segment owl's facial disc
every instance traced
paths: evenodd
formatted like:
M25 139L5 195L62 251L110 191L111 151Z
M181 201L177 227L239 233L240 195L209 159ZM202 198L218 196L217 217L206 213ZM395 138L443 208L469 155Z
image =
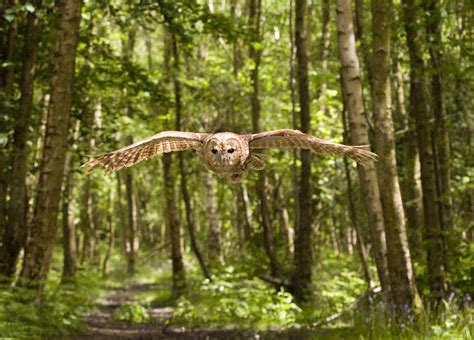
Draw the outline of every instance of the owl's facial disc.
M211 140L208 144L207 148L208 158L213 166L224 167L231 167L239 164L240 162L241 147L239 142L236 138L232 138L220 139L216 138Z

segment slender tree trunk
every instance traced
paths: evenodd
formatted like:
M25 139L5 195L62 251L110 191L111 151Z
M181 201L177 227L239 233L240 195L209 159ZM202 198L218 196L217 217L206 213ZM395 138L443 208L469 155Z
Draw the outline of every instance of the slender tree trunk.
M362 85L360 75L359 59L356 52L354 29L353 28L351 4L349 0L337 0L337 21L339 48L339 57L341 61L342 69L342 79L344 99L349 115L349 126L351 134L351 141L353 145L366 145L370 144L368 133L367 123L364 116L365 110L363 100ZM377 270L386 302L390 304L390 284L387 261L387 247L385 237L384 219L374 162L367 162L364 166L358 165L358 170L361 187L367 211L372 242Z
M130 274L134 274L136 270L136 257L138 249L137 230L137 209L136 198L134 190L133 176L130 171L127 169L124 176L125 187L126 189L125 195L126 195L128 217L127 240L127 272Z
M6 35L1 36L0 57L0 90L3 91L6 98L10 97L12 93L15 68L15 62L14 60L16 51L18 28L18 18L14 18L12 22L7 22L2 15L3 22L2 25L7 24L3 27L6 32ZM19 4L14 0L7 0L4 6L4 10L13 8Z
M17 19L10 22L4 19L4 11L17 5L15 0L5 0L2 5L0 16L3 20L0 23L3 34L0 37L0 111L8 113L3 117L0 116L0 133L7 135L8 131L7 125L7 117L12 117L13 115L7 104L12 100L11 96L13 82L14 66L13 60L17 41L16 37L17 33ZM7 208L7 197L9 185L9 174L11 173L9 151L8 145L10 144L10 138L2 145L0 145L0 239L4 240L7 239L9 234L6 229L7 217L8 213ZM6 281L9 281L8 276L11 266L6 262L11 262L11 256L7 253L6 244L0 250L0 259L6 259L0 261L0 273L6 272Z
M176 201L175 180L172 169L172 157L169 153L163 156L163 165L164 169L163 176L166 202L165 209L166 223L169 230L171 241L171 254L173 277L173 293L176 297L185 291L186 287L185 268L183 263L181 229L181 223L179 219L179 212ZM165 40L165 45L170 45L165 47L165 52L170 50L174 60L174 69L175 73L173 81L175 98L176 122L180 123L181 107L181 86L179 81L177 81L177 72L179 72L179 60L178 47L175 35L167 33L169 39ZM169 65L169 58L167 62Z
M244 228L245 240L250 240L252 236L253 222L253 215L251 207L251 204L248 191L246 184L242 182L240 185L239 195L241 200L242 206L242 211L243 209L245 219L244 224Z
M48 271L52 255L57 227L57 215L58 211L62 177L66 153L69 114L71 106L73 80L76 51L81 15L82 2L78 0L60 0L59 8L58 26L53 64L53 71L50 102L44 151L40 168L40 177L30 237L25 253L20 285L26 287L42 290Z
M437 182L437 192L439 200L440 227L441 227L445 250L445 269L448 270L452 242L450 242L450 236L453 232L452 221L452 201L450 191L450 178L451 174L450 165L450 140L448 126L448 118L446 112L443 83L443 66L442 55L443 51L441 31L442 22L440 4L439 0L429 0L426 5L429 16L427 16L427 29L428 33L431 74L432 109L435 120L433 135L435 148L439 166L435 167Z
M311 164L311 153L307 150L301 150L301 168L299 188L299 212L298 223L295 231L294 270L292 280L292 286L295 296L298 300L303 301L309 298L312 275L313 256L312 231L312 217ZM305 133L310 133L310 98L308 72L309 63L308 60L308 33L305 22L307 4L307 0L295 0L295 44L296 48L298 95L300 110L300 130Z
M207 215L209 221L208 238L208 258L211 263L223 263L221 244L220 240L221 230L221 224L219 214L217 207L217 202L215 190L215 184L213 176L210 172L204 174L205 203Z
M423 223L422 218L422 212L423 208L422 203L421 186L419 168L418 149L416 141L416 137L415 126L413 117L409 117L405 105L404 79L400 69L400 63L398 58L394 58L393 64L394 68L394 75L396 90L397 111L398 119L401 122L403 135L403 163L404 175L401 184L402 199L407 220L407 227L408 239L410 247L409 248L413 259L421 259L422 255L422 239L421 228Z
M365 31L364 26L365 28L365 0L355 0L355 4L354 8L355 10L355 14L353 19L355 28L354 32L355 34L356 41L360 43L360 48L363 66L360 70L362 75L364 79L361 81L366 82L364 81L370 82L372 70L370 65L370 56L368 52L370 47L368 41Z
M122 178L121 173L116 173L117 183L117 209L119 221L120 231L120 246L122 255L125 257L127 256L127 236L126 211L123 204Z
M68 152L66 156L64 175L62 197L62 216L63 238L63 269L61 281L63 283L73 282L76 272L77 255L76 242L76 230L74 218L73 192L74 184L74 162L75 158L73 152ZM74 143L78 140L79 134L80 121L78 119L75 124L73 143Z
M421 171L425 232L425 239L427 251L428 275L431 295L434 299L439 301L444 294L445 289L444 268L443 264L445 256L441 231L436 187L435 168L435 161L431 136L430 117L427 104L428 100L425 73L425 63L423 59L418 29L416 25L417 19L421 12L413 0L403 0L402 5L410 62L410 109L416 120L416 129Z
M321 73L323 74L327 73L330 48L330 12L330 6L331 8L330 0L321 0L321 19L322 33L320 49L319 58ZM326 77L322 77L321 83L318 96L320 104L320 112L327 114L327 108L326 104L324 100L327 89L327 84Z
M27 164L28 147L27 146L28 136L33 100L33 86L38 40L38 13L41 0L36 0L31 3L35 7L35 11L27 13L26 26L24 35L25 39L24 46L22 53L22 64L20 84L21 97L20 97L18 113L15 118L11 172L9 177L10 195L8 221L5 230L5 236L0 251L0 276L10 281L15 272L17 261L20 251L23 247L26 239L27 223L27 190L26 186Z
M108 233L108 237L107 250L103 260L102 267L102 276L105 277L108 275L109 269L109 262L111 257L113 253L114 244L115 240L115 235L113 219L112 198L112 191L109 191L107 203L107 217Z
M181 249L182 249L180 232L181 228L181 224L178 217L178 210L176 204L175 181L172 174L172 159L170 154L165 154L163 157L163 165L164 173L163 177L165 189L165 201L166 201L164 214L166 219L166 225L170 232L171 244L171 254L173 277L173 295L179 295L186 289L185 271Z
M284 193L283 190L282 180L279 175L275 173L275 181L277 182L274 197L275 209L280 226L279 233L279 237L284 246L287 254L292 255L294 244L294 232L290 225L290 220Z
M344 165L345 175L347 183L347 192L349 205L351 224L356 233L357 248L361 263L364 273L364 277L366 281L368 288L373 288L373 280L369 268L366 249L363 237L360 228L359 220L356 208L355 203L354 195L352 185L352 180L350 172L349 165L347 157L344 157ZM347 126L346 111L344 108L342 115L343 120L344 138L345 144L348 144L349 140L349 132Z
M93 235L93 228L94 230L92 215L92 210L90 201L91 185L91 178L87 177L84 182L82 188L80 216L80 224L82 231L83 236L82 241L82 245L80 261L82 265L86 259L91 259L91 246Z
M181 180L181 192L185 206L186 222L189 234L191 244L191 248L195 255L200 265L201 269L203 273L206 278L211 279L210 270L209 266L204 256L199 243L196 233L196 224L194 215L193 210L191 204L191 200L188 189L187 182L187 177L186 168L183 157L183 153L179 153L179 161Z
M392 10L392 0L372 0L372 25L373 29L372 50L372 105L374 125L375 149L380 158L377 163L379 184L385 188L380 191L384 216L387 245L387 254L392 296L393 301L396 312L410 314L415 306L415 300L417 295L406 230L403 206L398 179L393 121L391 112L390 70L390 30Z
M260 110L261 112L259 93L259 69L261 58L261 50L256 49L253 44L260 42L261 38L260 28L261 6L261 0L249 0L249 25L251 29L251 43L249 49L249 56L254 63L250 75L252 87L252 93L250 98L252 114L252 127L253 133L259 132ZM267 196L267 188L265 171L260 171L257 185L257 193L260 203L260 212L261 222L263 229L263 235L265 250L270 262L271 274L276 277L280 274L279 266L274 245L273 228L270 217L269 212Z
M188 190L186 166L183 153L179 153L179 166L181 179L180 184L181 188L181 192L185 207L186 224L188 229L191 244L191 248L197 259L205 277L210 280L211 278L210 267L201 249L196 233L196 223L193 209L191 203L191 198ZM173 38L174 78L173 76L175 101L176 123L176 130L181 131L181 109L182 105L181 100L181 85L179 79L180 65L179 50L176 42Z

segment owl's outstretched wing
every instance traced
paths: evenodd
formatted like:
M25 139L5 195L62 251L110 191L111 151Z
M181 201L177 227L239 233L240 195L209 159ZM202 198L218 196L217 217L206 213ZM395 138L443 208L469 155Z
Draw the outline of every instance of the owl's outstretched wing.
M270 148L294 148L307 149L319 154L338 155L346 156L355 160L360 163L377 159L377 155L365 149L369 146L351 146L340 144L317 138L311 135L300 132L302 131L287 129L282 130L278 130L259 133L250 135L249 138L249 146L251 149Z
M120 149L102 155L92 156L91 160L81 167L90 167L89 173L101 167L105 167L106 173L117 171L125 167L131 166L158 154L195 149L199 149L203 144L205 138L208 134L204 133L200 133L173 131L165 131Z

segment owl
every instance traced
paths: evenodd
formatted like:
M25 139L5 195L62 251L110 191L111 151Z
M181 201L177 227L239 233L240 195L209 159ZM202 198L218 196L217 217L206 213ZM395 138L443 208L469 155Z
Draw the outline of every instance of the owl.
M90 167L88 173L101 167L105 168L106 174L141 162L158 154L188 150L195 150L202 159L207 168L214 172L219 176L233 182L238 182L245 178L250 170L260 170L264 169L267 156L258 151L268 148L289 148L310 150L318 154L339 155L350 157L360 163L377 159L377 155L369 151L365 150L366 146L348 146L317 138L311 135L303 133L297 130L286 129L252 134L238 134L230 132L210 133L201 133L174 131L168 131L162 132L143 140L117 150L98 156L92 156L92 159L82 166Z

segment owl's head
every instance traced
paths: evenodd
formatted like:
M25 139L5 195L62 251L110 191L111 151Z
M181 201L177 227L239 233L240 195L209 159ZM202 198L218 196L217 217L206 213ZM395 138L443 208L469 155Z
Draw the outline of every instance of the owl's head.
M243 163L248 156L249 152L248 147L248 143L245 143L239 135L233 133L226 132L222 133L218 133L212 136L206 143L204 148L205 158L209 166L217 170L226 170L243 165Z

